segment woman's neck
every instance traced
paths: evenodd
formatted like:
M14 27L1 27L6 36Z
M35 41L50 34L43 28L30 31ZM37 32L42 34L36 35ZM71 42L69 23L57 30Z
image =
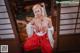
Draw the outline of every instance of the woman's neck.
M42 16L39 17L37 17L37 19L42 20L45 18Z

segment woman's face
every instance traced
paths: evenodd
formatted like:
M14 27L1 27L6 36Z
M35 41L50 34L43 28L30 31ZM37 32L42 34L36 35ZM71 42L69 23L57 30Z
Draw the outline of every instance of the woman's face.
M37 10L36 8L34 12L36 17L38 17L42 16L42 11L41 7L38 7Z

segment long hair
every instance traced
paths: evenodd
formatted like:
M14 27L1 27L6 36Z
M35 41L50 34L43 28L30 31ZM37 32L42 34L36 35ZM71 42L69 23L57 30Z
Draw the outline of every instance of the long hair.
M35 10L39 8L40 8L40 9L42 13L42 15L46 17L47 15L45 7L45 4L43 3L39 4L34 5L32 9L34 14L35 15ZM35 17L36 17L37 16L35 16Z

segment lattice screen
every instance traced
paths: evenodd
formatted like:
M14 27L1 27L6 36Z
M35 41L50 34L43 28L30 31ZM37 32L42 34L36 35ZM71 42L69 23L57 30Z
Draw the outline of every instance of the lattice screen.
M8 13L4 0L0 0L0 39L15 38L12 28L12 27L9 17Z
M79 2L80 4L79 0L76 4L76 2L74 3L61 3L60 9L61 7L60 14L60 33L58 33L62 35L63 34L71 34L80 33L80 6Z

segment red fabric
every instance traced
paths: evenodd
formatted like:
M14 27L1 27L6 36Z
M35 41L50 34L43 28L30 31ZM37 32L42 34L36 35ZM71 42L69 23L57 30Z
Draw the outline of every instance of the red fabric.
M42 53L52 53L52 49L48 39L47 34L46 34L42 36L38 36L35 34L33 34L33 36L27 39L26 40L24 44L24 50L29 51L34 49L38 49L36 48L41 47Z

